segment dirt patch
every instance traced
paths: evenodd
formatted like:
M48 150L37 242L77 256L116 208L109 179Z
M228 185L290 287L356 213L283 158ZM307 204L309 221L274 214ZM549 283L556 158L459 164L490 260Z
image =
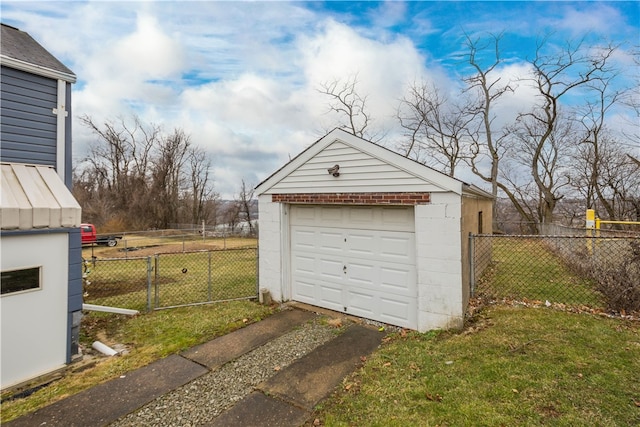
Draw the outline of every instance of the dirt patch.
M170 253L176 253L202 251L207 251L253 247L257 246L257 241L253 239L239 239L235 240L228 240L226 243L222 241L203 242L199 241L191 241L175 243L145 244L136 246L130 243L128 245L122 242L116 247L111 248L105 247L96 247L83 249L83 258L89 261L93 255L98 259L109 258L127 258L152 256L157 254Z

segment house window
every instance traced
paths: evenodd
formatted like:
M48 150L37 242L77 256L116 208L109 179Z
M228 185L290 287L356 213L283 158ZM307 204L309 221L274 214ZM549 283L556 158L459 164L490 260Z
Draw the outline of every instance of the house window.
M478 234L483 234L483 213L484 212L480 211L478 213Z
M41 288L41 267L35 267L33 268L5 271L1 272L0 282L1 292L2 295L14 293Z

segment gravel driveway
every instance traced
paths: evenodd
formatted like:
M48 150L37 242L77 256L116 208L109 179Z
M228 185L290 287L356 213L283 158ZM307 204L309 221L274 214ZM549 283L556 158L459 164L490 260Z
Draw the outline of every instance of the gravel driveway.
M250 393L259 384L274 375L282 369L321 345L336 337L337 329L330 326L322 319L318 318L274 340L171 392L158 398L136 411L109 425L112 426L194 426L207 423Z

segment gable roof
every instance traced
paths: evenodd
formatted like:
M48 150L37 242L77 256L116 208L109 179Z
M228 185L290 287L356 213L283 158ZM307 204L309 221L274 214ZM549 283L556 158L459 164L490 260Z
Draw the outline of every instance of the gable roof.
M76 77L74 73L37 42L27 33L6 24L1 24L0 47L0 64L6 66L39 75L51 78L60 79L72 83L76 82Z
M386 148L337 128L321 138L259 184L256 188L256 194L286 192L374 192L378 191L393 192L413 191L434 192L451 192L491 198L489 193L444 174ZM340 165L341 176L336 179L327 173L327 167L333 166L334 162ZM303 187L307 191L297 191Z

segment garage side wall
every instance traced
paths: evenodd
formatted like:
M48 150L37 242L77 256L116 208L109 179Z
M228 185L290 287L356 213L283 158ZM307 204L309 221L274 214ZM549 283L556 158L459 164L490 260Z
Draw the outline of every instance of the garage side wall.
M468 305L471 287L470 280L470 265L469 234L490 234L492 231L492 213L493 199L481 198L470 196L463 197L462 214L462 231L461 235L462 255L462 270L463 300L465 308ZM486 266L482 266L479 271L483 271ZM490 260L490 257L485 260Z
M418 326L420 331L442 328L443 329L462 327L464 314L463 297L461 286L462 275L461 254L461 200L459 195L452 193L432 193L431 204L415 206L416 257L418 280Z
M283 211L287 207L280 203L275 203L271 201L271 195L260 195L258 199L260 216L259 239L259 285L261 289L265 288L269 290L274 301L282 301L290 299L290 295L284 291L285 284L283 283L282 264L287 258L284 251L284 243L288 237L288 224L283 224L286 220L286 215Z

